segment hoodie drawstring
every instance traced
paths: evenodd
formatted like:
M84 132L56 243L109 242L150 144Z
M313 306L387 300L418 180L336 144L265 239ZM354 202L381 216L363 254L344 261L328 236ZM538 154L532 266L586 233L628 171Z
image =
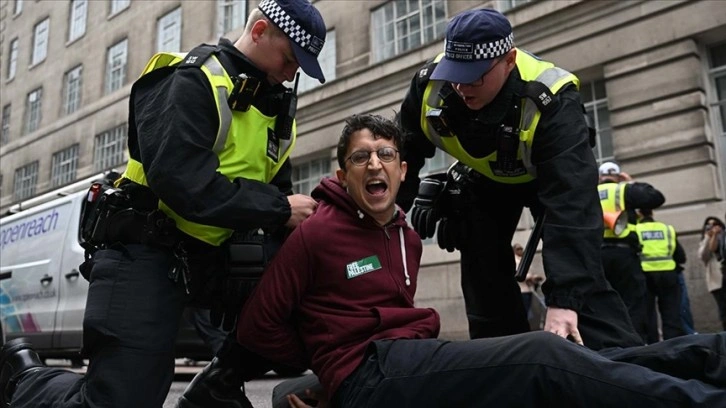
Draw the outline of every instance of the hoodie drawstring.
M399 228L400 243L402 256L405 279L406 286L410 286L410 277L408 273L407 264L407 259L405 246L404 239L404 235L403 228Z

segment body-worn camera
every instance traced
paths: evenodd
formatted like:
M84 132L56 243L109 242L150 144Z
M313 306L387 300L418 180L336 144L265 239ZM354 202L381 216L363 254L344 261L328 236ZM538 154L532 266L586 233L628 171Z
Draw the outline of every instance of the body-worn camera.
M427 121L432 128L442 137L450 137L454 136L454 135L448 122L448 118L444 109L433 109L426 112L426 117Z
M260 80L242 73L233 79L234 85L232 90L228 98L228 105L233 110L245 112L250 108L255 96L260 88L261 82Z

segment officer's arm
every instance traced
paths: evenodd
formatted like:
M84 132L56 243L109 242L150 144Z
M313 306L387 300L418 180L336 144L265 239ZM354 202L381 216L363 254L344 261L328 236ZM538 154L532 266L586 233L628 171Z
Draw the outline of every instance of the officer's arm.
M402 103L399 115L399 122L406 136L401 159L407 163L407 171L405 179L401 185L397 199L397 203L406 213L410 209L416 196L420 182L419 173L425 163L425 159L434 156L436 148L426 137L420 125L421 105L426 82L419 81L419 72L412 79L410 88Z
M650 209L654 209L660 207L665 201L664 195L650 184L641 182L632 182L626 186L624 196L626 208L633 209L641 208Z
M600 248L602 239L602 216L597 189L598 176L596 163L588 139L588 130L583 116L579 94L573 87L558 94L559 102L555 109L542 117L537 129L533 146L533 163L537 168L538 198L548 212L543 234L544 269L547 279L543 285L548 305L578 311L601 268Z
M676 263L680 265L685 264L687 259L686 253L684 249L677 239L676 240L676 246L673 258Z
M166 80L154 88L156 92L148 92L138 97L135 101L141 156L149 185L156 195L178 214L188 220L204 224L240 230L283 225L290 216L290 207L286 197L276 186L252 180L238 178L231 182L223 175L218 172L219 161L212 149L218 129L217 109L210 85L201 70L189 68L177 71Z

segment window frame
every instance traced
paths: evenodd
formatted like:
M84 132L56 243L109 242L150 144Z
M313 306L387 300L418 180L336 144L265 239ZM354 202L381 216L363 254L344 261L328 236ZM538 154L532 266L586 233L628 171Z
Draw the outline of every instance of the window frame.
M42 121L42 105L43 87L39 87L27 93L26 99L24 128L25 130L24 134L28 134L40 128L40 125ZM36 100L31 100L34 95Z
M246 22L247 10L247 2L244 0L217 0L217 37L220 37L240 27L244 27ZM229 9L232 12L228 13Z
M16 16L22 13L23 7L23 0L15 0L13 6L13 16Z
M32 162L15 169L13 188L13 200L17 202L33 197L37 188L39 169L39 161L36 160Z
M64 75L62 102L62 112L64 115L68 115L80 109L82 100L82 77L83 65L80 64L67 71ZM70 77L75 74L76 78Z
M33 46L31 49L31 67L42 63L47 57L50 23L50 18L46 17L35 25L33 31Z
M294 165L293 166L291 179L293 191L296 193L310 195L311 191L317 186L322 178L332 174L331 163L332 159L328 156L316 156L300 162ZM315 169L311 168L315 165L317 165L319 171L315 174L313 173ZM302 178L301 174L304 170L306 172L306 176Z
M68 43L72 42L80 38L85 34L87 25L88 1L86 0L71 0L70 4L69 21L68 25L69 29L68 34Z
M12 111L12 103L8 103L3 105L1 114L0 123L0 146L4 145L10 142L10 123Z
M398 4L409 4L409 2L387 1L371 11L370 16L370 30L372 61L376 63L391 59L409 51L422 47L435 41L444 38L448 18L448 2L444 0L418 0L418 10L399 14ZM418 44L403 46L399 43L413 36L410 30L410 21L418 18L418 27L419 35ZM399 26L403 22L409 28L403 36L398 33ZM425 21L426 16L425 11L428 7L433 10L431 14L433 20L429 22ZM437 20L436 10L438 9L437 5L441 5L443 9L443 15ZM386 38L389 24L391 27L392 38L390 41ZM429 27L433 31L431 39L426 37ZM391 13L392 21L386 21L386 16ZM390 7L390 13L385 10Z
M182 9L180 5L157 19L157 52L177 52L181 51L182 19Z
M607 161L615 160L615 153L613 135L609 112L605 81L604 79L593 79L595 80L582 82L580 86L580 93L584 96L586 86L591 99L583 103L586 113L589 117L593 126L596 131L596 146L592 149L597 163L601 164ZM609 145L612 151L610 155L603 154L603 145L602 140L609 136ZM608 117L605 121L607 126L601 126L600 111L603 108L608 111ZM602 87L605 93L603 97L597 98L596 89L598 84L602 84Z
M318 59L321 69L326 80L326 84L336 79L337 61L337 52L336 47L337 37L335 29L327 30L325 43ZM301 74L298 86L298 93L306 92L314 89L322 85L318 80L307 75L303 71ZM287 83L286 86L292 86L292 83Z
M126 70L128 62L128 38L124 38L107 48L105 86L104 88L105 94L109 94L123 87L126 81ZM120 61L117 66L116 61ZM123 47L121 51L121 46Z
M130 0L110 0L109 17L113 16L119 13L124 10L128 9L130 5Z
M126 161L126 150L127 124L126 123L107 129L94 136L94 150L93 163L94 171L106 171Z
M51 174L50 178L51 182L51 187L59 187L70 183L76 179L79 157L80 146L78 142L68 147L53 153L51 161Z
M19 37L15 37L10 41L8 53L7 78L6 76L7 81L14 79L17 72L17 63L19 51Z

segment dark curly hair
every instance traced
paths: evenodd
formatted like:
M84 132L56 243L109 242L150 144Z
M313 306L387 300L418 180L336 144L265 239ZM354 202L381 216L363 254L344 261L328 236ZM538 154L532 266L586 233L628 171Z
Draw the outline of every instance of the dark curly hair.
M350 143L350 138L354 133L363 129L368 129L376 139L392 140L395 146L400 152L403 148L404 140L404 134L402 130L395 121L379 115L371 114L357 114L346 118L344 127L341 134L337 147L337 157L338 163L341 169L345 169L346 154Z

